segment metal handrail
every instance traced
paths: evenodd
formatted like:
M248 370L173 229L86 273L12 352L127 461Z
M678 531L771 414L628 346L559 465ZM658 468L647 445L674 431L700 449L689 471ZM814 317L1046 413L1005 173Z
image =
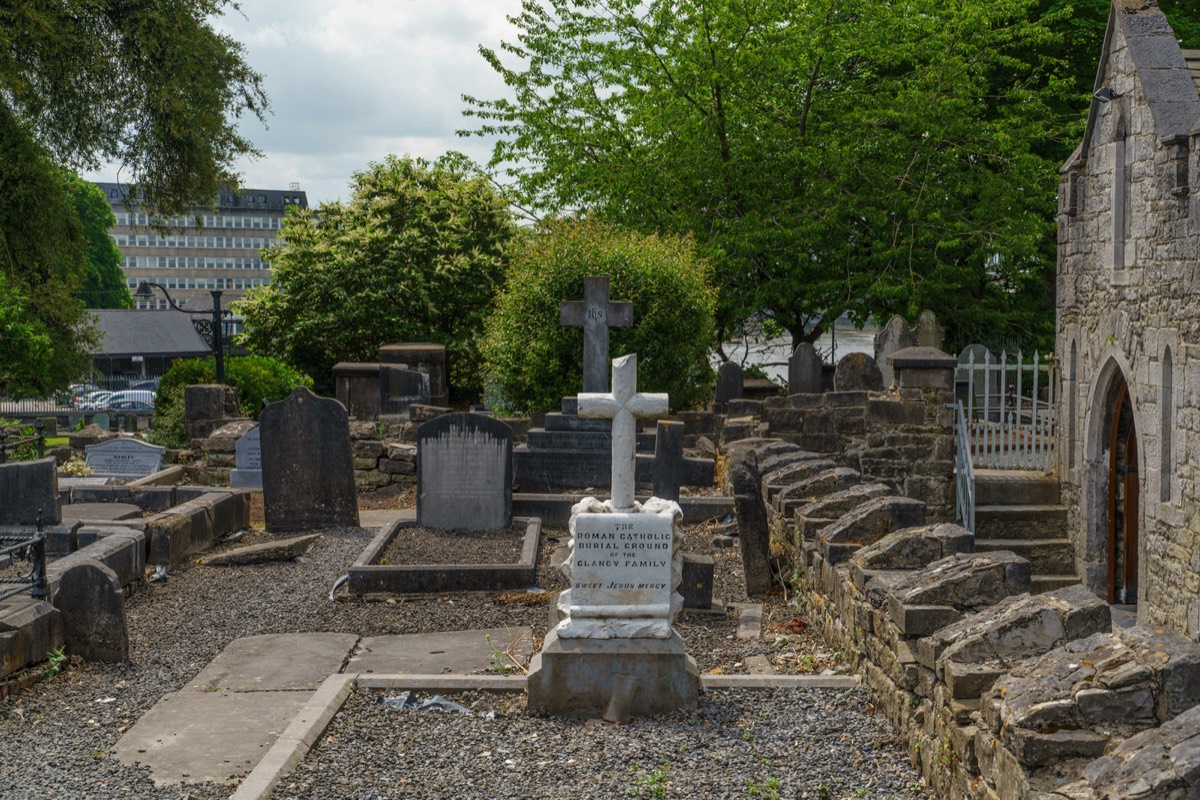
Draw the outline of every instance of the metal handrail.
M16 588L0 591L0 601L28 590L33 598L44 599L48 593L48 587L46 567L46 537L43 530L42 513L39 509L35 532L31 535L16 536L10 535L0 535L0 556L7 556L12 563L20 560L28 562L30 566L29 573L12 578L0 577L0 585L16 585Z
M971 533L975 533L975 478L970 435L962 402L959 401L945 406L956 411L956 443L955 466L956 494L956 519Z

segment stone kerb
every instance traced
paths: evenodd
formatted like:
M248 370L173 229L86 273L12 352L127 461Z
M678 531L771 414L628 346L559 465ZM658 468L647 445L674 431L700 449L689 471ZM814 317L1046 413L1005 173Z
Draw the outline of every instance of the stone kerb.
M974 535L959 525L951 523L937 523L930 525L912 527L893 532L854 553L851 557L849 565L850 578L861 591L872 573L882 571L913 571L922 569L934 562L953 555L974 553Z
M793 527L798 544L808 553L816 549L819 532L841 517L869 500L892 494L893 490L885 484L877 483L862 483L798 507L793 511Z
M926 508L924 503L909 498L890 496L883 496L864 503L823 529L818 536L818 548L827 563L837 564L847 560L857 549L875 542L892 532L926 524Z
M63 623L62 614L49 602L19 595L0 602L0 677L9 675L29 665L44 661L48 653L64 643Z
M926 636L969 613L994 605L1010 595L1028 592L1031 584L1030 566L1028 561L1010 552L998 551L986 553L956 554L932 563L900 580L888 590L886 608L891 621L905 637L912 638Z

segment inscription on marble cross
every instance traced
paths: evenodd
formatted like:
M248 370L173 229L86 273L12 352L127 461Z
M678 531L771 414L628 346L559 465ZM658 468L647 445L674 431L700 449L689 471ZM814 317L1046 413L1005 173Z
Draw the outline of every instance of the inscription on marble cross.
M585 278L584 301L564 301L560 303L560 324L565 326L584 327L584 357L583 392L602 393L608 390L607 380L609 327L630 327L633 322L633 305L629 302L610 302L610 276L591 276Z
M621 511L633 509L636 471L636 418L656 417L668 411L668 396L663 393L637 393L637 357L634 353L612 360L612 393L581 393L578 397L579 416L586 418L612 418L611 500L614 507Z

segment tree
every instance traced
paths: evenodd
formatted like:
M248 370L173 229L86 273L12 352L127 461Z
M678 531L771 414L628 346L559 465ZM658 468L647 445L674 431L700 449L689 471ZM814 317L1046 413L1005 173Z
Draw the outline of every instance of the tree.
M86 270L82 286L74 295L90 309L128 309L134 307L133 299L128 289L122 267L122 255L108 231L115 225L115 216L102 190L94 184L80 179L77 175L68 172L63 175L63 183L73 202L75 211L82 225L86 248L85 252Z
M508 84L512 99L465 98L480 135L498 136L491 164L517 182L523 205L534 210L582 209L641 230L694 233L699 252L713 261L720 292L718 335L724 340L746 319L763 313L799 341L813 340L846 310L857 319L933 308L958 339L982 331L1026 337L1052 331L1053 317L1044 286L1054 263L1053 213L1058 164L1037 147L1065 137L1073 120L1054 113L1050 103L1068 90L1052 51L1060 39L1025 0L912 0L901 5L864 0L587 0L527 0L516 19L517 41L480 51Z
M122 163L142 205L150 212L171 215L212 200L220 186L234 182L233 165L238 157L256 153L250 143L237 132L235 121L244 112L261 116L267 107L258 76L244 62L239 44L215 32L208 20L231 4L225 0L162 0L153 4L31 0L0 4L0 186L0 337L0 391L45 393L65 386L84 366L89 343L84 304L74 297L84 283L84 233L59 170L96 167L107 160Z
M374 360L381 345L391 342L429 341L448 345L452 394L458 398L478 395L482 387L477 351L485 317L504 276L504 249L516 230L504 199L461 156L449 155L430 163L421 159L391 156L352 176L350 201L323 203L315 216L293 208L281 228L282 245L265 254L272 267L272 284L250 293L238 307L245 320L244 343L255 352L273 356L298 366L326 388L332 385L332 367L336 362Z
M612 298L634 303L634 326L610 329L610 355L638 353L638 389L669 393L672 408L689 408L705 400L715 377L706 359L712 339L715 292L710 286L711 266L697 256L691 239L671 236L649 236L592 221L560 220L546 223L520 237L513 246L508 280L487 323L484 353L488 380L501 405L513 410L532 411L554 408L563 397L578 393L582 384L583 356L582 328L559 325L559 302L582 297L585 276L610 275Z

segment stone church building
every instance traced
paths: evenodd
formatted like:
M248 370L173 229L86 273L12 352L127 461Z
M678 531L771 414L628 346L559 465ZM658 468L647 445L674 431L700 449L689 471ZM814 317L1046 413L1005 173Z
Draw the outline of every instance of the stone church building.
M1079 575L1091 590L1115 603L1136 604L1138 623L1168 626L1200 639L1200 332L1200 52L1183 51L1154 0L1114 0L1083 141L1062 170L1059 193L1057 359L1062 368L1058 445L1063 497Z

